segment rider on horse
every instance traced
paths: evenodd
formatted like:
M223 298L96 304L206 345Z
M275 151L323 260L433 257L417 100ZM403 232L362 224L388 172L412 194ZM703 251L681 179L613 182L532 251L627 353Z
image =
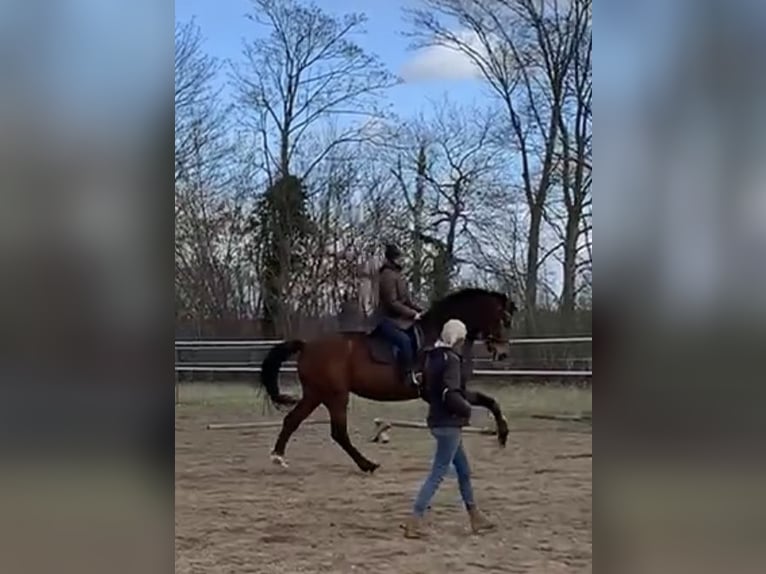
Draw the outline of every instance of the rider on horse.
M398 349L399 361L406 383L417 386L418 382L413 372L414 354L413 345L408 332L421 317L422 309L414 303L410 295L407 283L402 273L402 267L400 262L402 254L397 246L390 244L385 247L385 261L379 272L379 306L380 322L377 329Z

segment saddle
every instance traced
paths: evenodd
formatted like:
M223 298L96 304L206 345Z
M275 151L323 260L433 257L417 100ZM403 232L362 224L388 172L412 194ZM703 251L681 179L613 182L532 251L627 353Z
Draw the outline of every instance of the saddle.
M396 349L379 331L376 326L372 331L368 332L365 337L370 356L374 362L382 364L394 364L397 362ZM406 332L409 337L415 359L415 365L413 366L417 371L421 361L421 357L423 349L423 332L419 325L415 325Z

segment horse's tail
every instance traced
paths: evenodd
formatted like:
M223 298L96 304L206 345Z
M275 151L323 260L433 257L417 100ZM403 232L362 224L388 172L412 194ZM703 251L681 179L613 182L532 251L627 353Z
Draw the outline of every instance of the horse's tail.
M305 343L300 340L290 340L281 343L275 346L268 352L261 365L261 373L260 380L268 395L272 403L277 406L286 406L295 404L298 400L294 397L280 393L279 386L279 372L283 362L293 355L303 350Z

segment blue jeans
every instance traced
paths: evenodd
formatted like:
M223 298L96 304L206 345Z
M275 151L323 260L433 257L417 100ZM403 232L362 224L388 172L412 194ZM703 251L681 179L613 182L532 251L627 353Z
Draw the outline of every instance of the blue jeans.
M408 334L404 331L397 327L395 323L389 319L383 319L380 323L378 327L382 335L394 345L396 346L399 352L398 359L401 365L408 369L412 368L412 364L414 360L412 346L412 342Z
M415 500L414 507L414 513L418 516L423 516L442 481L449 470L450 465L454 465L457 476L460 493L466 509L470 509L475 506L470 476L470 469L467 457L462 445L462 430L457 427L437 427L430 430L436 441L436 449L430 473L423 484Z

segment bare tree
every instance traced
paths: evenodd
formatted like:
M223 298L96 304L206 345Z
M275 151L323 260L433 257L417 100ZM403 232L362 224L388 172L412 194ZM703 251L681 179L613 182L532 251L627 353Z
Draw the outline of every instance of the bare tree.
M444 46L464 54L475 66L478 72L502 103L507 113L507 132L512 151L518 155L522 189L526 200L529 220L526 251L525 306L528 330L534 330L534 311L537 303L539 270L544 258L541 254L541 233L548 196L553 183L556 154L566 80L573 58L572 51L564 48L570 44L571 31L566 26L562 13L570 8L554 0L424 0L425 7L409 11L414 29L412 33L417 46Z
M592 135L592 0L572 0L569 16L569 25L574 31L571 37L571 48L575 53L566 87L565 104L562 108L560 118L562 197L566 212L565 231L564 235L563 282L561 301L561 309L566 327L571 328L579 288L577 284L578 276L584 276L583 288L589 288L592 265L591 235L592 225L590 207L592 203L591 193Z
M294 0L251 0L253 11L246 17L265 28L268 35L246 42L244 49L244 63L234 68L234 76L247 124L259 137L270 179L291 175L294 159L305 137L322 121L328 118L366 119L380 115L379 99L384 90L397 82L375 55L368 54L352 40L353 35L361 32L366 19L363 14L354 13L338 18L328 15L315 5ZM303 180L336 146L368 137L362 121L345 121L347 127L308 160L298 177Z
M279 331L288 330L285 298L302 265L308 263L300 254L308 249L306 242L310 241L311 225L308 208L309 179L313 171L341 145L365 140L369 135L366 121L381 114L378 105L381 93L396 82L376 57L368 54L353 41L352 36L361 31L366 18L360 14L350 14L341 18L332 17L315 5L294 0L251 0L253 11L246 17L264 28L267 34L245 43L243 54L244 62L234 68L234 82L239 94L243 121L256 137L258 147L262 150L268 179L268 189L260 206L258 226L263 251L260 257L266 323ZM330 120L343 127L330 141L318 136L321 129Z
M471 226L480 222L481 214L490 208L499 191L494 182L494 175L498 164L497 155L490 142L491 117L477 110L457 106L446 100L431 106L433 114L404 126L399 137L406 148L398 147L396 164L393 170L402 196L412 215L413 244L415 256L423 249L419 244L427 246L428 263L415 259L417 263L430 271L430 295L432 299L443 297L449 291L461 261L458 255L461 236L466 238Z
M523 212L524 199L514 190L504 190L503 194L493 201L486 211L478 215L474 229L469 230L469 242L471 257L469 265L483 282L493 284L503 292L510 294L523 293L526 274L524 249L526 237L526 231Z
M592 108L592 7L591 0L571 0L566 11L556 14L557 19L552 25L550 17L539 21L534 25L543 29L538 33L546 37L556 35L567 40L565 45L562 40L550 41L573 55L565 78L564 95L558 117L559 126L551 194L545 219L556 236L557 245L561 245L561 257L557 250L552 254L561 266L561 281L559 304L563 328L570 329L575 327L575 309L579 291L585 286L582 280L589 272L592 259L589 254L591 192Z
M199 26L193 20L184 24L177 23L175 29L175 175L176 181L192 179L203 175L190 173L194 169L215 169L226 151L220 144L223 138L224 128L223 113L219 101L219 91L214 86L213 82L220 68L219 63L204 52L202 35ZM205 150L204 158L199 157L200 148Z
M311 331L354 299L370 310L382 246L387 240L399 243L409 258L414 288L424 303L466 283L490 285L512 294L524 293L531 330L536 307L538 328L558 329L560 318L592 300L592 221L591 0L422 0L431 11L411 11L417 45L446 45L468 56L494 96L490 113L444 101L429 104L428 112L404 121L389 122L381 108L385 88L396 82L375 57L366 54L352 41L365 22L361 14L337 18L299 0L252 0L251 20L266 30L245 44L242 61L231 69L238 102L233 118L216 90L219 64L204 53L202 35L194 22L176 26L176 310L201 321L251 317L260 313L276 335Z
M232 296L231 258L235 247L231 216L236 213L235 207L226 196L226 182L229 176L227 164L230 152L226 137L225 111L221 107L213 81L218 70L218 63L203 52L201 32L195 21L176 25L175 40L175 156L176 298L177 312L202 318L229 314L237 305Z

